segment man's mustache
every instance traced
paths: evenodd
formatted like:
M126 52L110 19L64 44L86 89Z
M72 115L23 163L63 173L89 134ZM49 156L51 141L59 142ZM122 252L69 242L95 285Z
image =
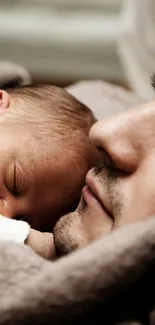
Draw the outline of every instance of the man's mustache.
M96 176L100 179L102 179L107 183L115 180L115 182L117 178L121 175L122 175L122 172L117 169L116 168L104 165L102 166L101 166L94 167L93 171L95 177Z
M110 206L110 210L112 214L116 215L120 214L123 208L124 199L125 199L124 195L122 192L119 182L119 177L122 176L122 172L115 168L107 166L97 167L93 168L94 179L96 179L96 182L100 183L100 185L103 191L103 202L105 199L105 206L107 201L108 201L108 206Z

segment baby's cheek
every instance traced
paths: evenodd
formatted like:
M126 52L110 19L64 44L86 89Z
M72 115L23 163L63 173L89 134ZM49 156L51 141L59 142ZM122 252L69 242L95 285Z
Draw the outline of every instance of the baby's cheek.
M62 207L63 214L73 211L74 211L79 203L80 198L82 189L85 184L85 178L88 171L91 168L95 165L97 158L97 153L95 148L93 146L93 150L91 147L91 155L88 155L88 147L86 151L86 152L82 154L81 152L75 155L75 154L69 157L68 156L67 162L65 158L63 163L61 158L61 163L63 167L61 170L59 168L59 173L58 177L60 181L56 183L55 190L58 194L58 208Z
M97 166L100 160L100 152L92 145L89 151L89 168L88 168L89 170L94 167Z
M76 162L77 168L77 174L79 178L80 181L81 179L81 182L84 186L85 180L85 178L88 171L94 167L98 165L100 155L98 150L94 146L89 143L87 146L84 146L83 151L79 156Z
M63 215L70 212L74 211L77 207L78 206L81 195L81 191L83 186L84 186L85 180L85 174L86 174L83 168L78 168L81 166L76 164L70 168L70 171L68 177L66 177L66 173L64 176L61 181L61 185L59 189L59 208L61 205L63 213Z
M81 188L84 186L85 182L85 178L88 171L95 166L96 166L99 159L99 155L98 152L95 147L91 146L89 146L86 151L77 158L74 173L74 177L76 177L76 183L79 184L80 188Z

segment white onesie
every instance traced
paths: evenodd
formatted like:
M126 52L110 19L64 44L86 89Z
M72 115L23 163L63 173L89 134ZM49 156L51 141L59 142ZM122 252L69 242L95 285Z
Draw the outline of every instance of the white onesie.
M18 243L24 243L28 236L30 231L30 227L28 223L24 221L19 221L5 217L0 215L0 240L12 241Z

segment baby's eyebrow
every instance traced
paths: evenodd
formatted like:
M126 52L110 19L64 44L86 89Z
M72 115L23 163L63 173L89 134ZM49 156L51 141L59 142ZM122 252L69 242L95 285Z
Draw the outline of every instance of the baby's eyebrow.
M25 192L27 189L27 185L26 176L23 166L22 167L21 163L17 162L19 163L16 162L16 168L15 166L16 172L16 189L18 193L19 191L19 195L21 192Z

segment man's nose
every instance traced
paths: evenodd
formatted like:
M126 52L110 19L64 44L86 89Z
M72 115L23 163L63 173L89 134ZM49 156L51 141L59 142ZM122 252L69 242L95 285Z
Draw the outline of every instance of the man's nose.
M108 154L115 165L119 169L126 172L130 172L134 170L137 166L140 158L139 153L140 145L138 148L138 143L136 134L137 132L139 118L133 109L132 111L121 114L115 117L109 118L105 120L100 121L94 124L91 129L89 135L91 140L97 148L103 149Z

